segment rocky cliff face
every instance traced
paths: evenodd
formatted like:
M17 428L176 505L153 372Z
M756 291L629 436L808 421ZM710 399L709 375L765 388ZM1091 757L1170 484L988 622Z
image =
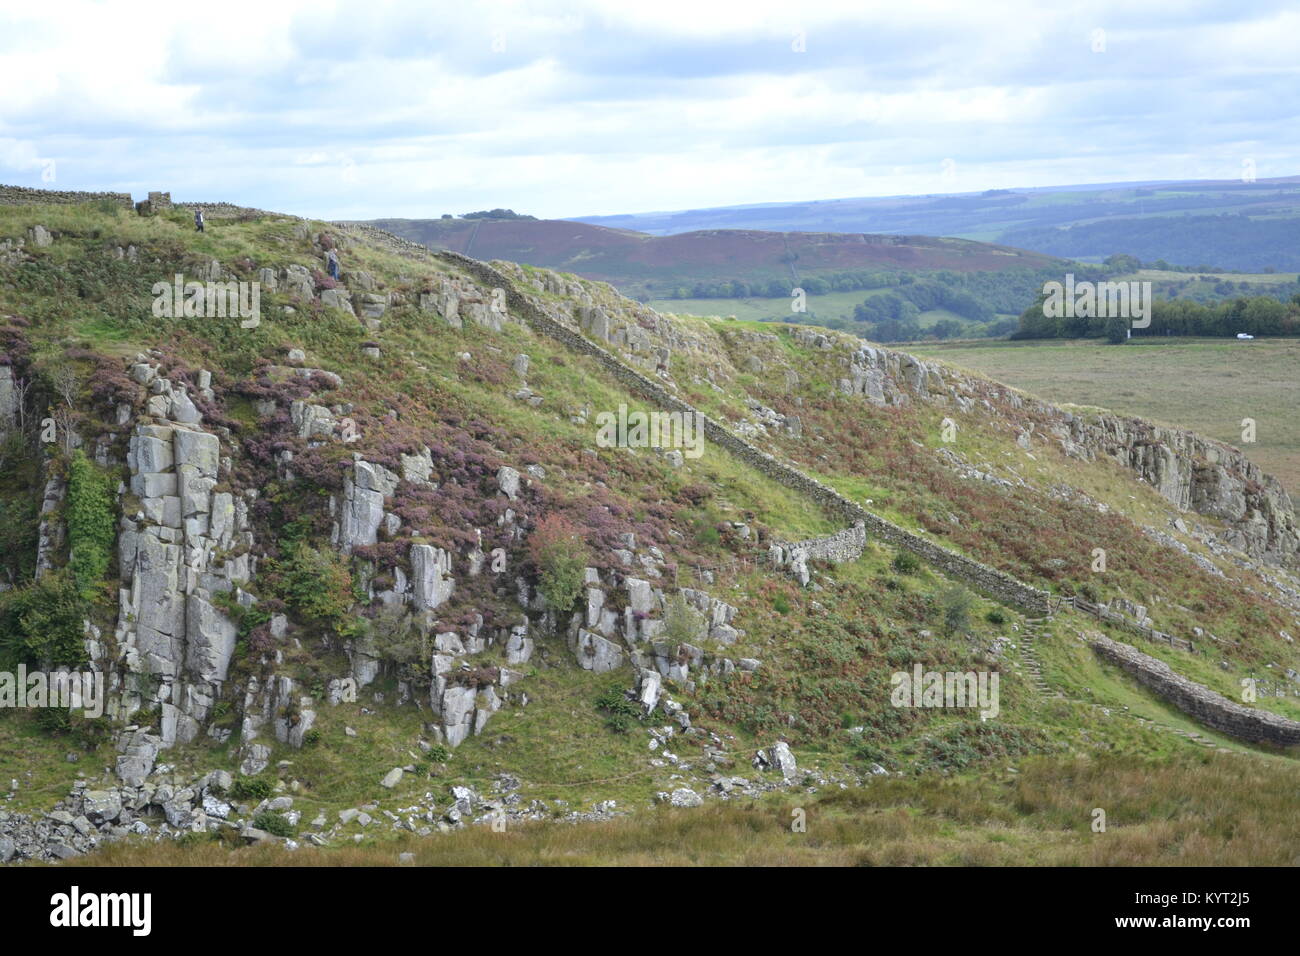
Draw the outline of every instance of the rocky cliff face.
M1266 563L1291 567L1300 565L1300 538L1290 497L1275 478L1262 472L1241 450L1185 430L1159 426L1141 419L1107 413L1075 414L994 382L892 350L857 347L849 363L849 377L840 380L840 389L880 404L899 404L912 400L951 403L964 412L978 406L1021 430L1019 441L1027 448L1035 441L1056 444L1066 455L1087 461L1103 455L1128 468L1177 508L1222 520L1227 526L1222 535L1225 544ZM829 337L804 332L804 339L832 349Z
M254 542L247 515L250 493L237 499L231 492L215 492L218 481L229 475L230 464L217 435L202 430L202 417L184 386L167 381L148 360L131 366L131 377L150 392L145 414L133 424L127 457L130 481L118 538L120 576L119 615L112 652L123 680L119 709L124 720L139 708L159 708L161 747L194 741L227 679L236 640L236 626L216 603L215 594L226 594L247 607L253 599L242 589L255 571ZM95 646L91 657L100 658L109 650Z
M1085 461L1104 455L1129 469L1179 509L1219 519L1227 525L1222 537L1226 544L1265 563L1293 567L1300 563L1300 538L1290 497L1275 478L1262 472L1241 450L1182 429L1160 426L1141 419L1107 413L1077 414L1026 396L1014 389L903 353L881 348L857 347L849 360L848 376L839 381L842 392L860 394L876 404L901 404L915 400L952 404L966 412L977 406L1022 430L1018 438L1026 448L1034 441L1054 443L1066 454ZM835 349L835 337L800 330L797 335L817 348Z

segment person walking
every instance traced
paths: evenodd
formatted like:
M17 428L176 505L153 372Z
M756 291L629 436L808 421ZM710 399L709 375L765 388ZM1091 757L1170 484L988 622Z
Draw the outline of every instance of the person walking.
M337 281L339 278L339 260L336 251L331 248L327 254L327 261L328 271L331 278Z
M198 232L205 232L205 222L202 209L200 208L196 208L194 218L197 233Z

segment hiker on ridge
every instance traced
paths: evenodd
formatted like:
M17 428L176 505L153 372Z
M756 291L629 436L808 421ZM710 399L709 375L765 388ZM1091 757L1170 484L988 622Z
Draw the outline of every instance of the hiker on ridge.
M335 280L339 280L339 262L337 254L335 250L331 248L327 254L327 261L329 276Z
M196 208L194 218L197 233L198 232L205 232L205 223L203 213L201 208Z

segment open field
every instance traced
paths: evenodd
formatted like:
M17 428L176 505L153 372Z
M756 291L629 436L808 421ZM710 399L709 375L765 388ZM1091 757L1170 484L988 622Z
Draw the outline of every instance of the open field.
M1109 346L1095 340L958 344L927 343L904 347L910 351L974 370L1057 403L1097 406L1185 427L1243 448L1265 471L1275 475L1294 496L1300 491L1300 342L1282 339L1241 342L1232 339L1135 339L1123 347ZM1257 422L1257 442L1242 444L1242 419L1249 417Z
M887 293L890 289L854 290L806 296L807 312L802 315L791 315L790 299L761 297L662 299L651 300L648 304L659 312L702 316L734 316L738 319L752 321L798 322L816 325L823 325L836 319L852 323L855 307L868 298ZM917 317L917 322L924 329L943 319L951 319L969 325L979 325L947 309L922 311ZM867 324L855 323L856 328L867 329Z
M1189 273L1143 268L1134 273L1133 278L1144 280L1177 282L1204 275L1209 279L1265 285L1282 285L1300 280L1300 274L1279 272L1271 273L1227 273L1219 272Z

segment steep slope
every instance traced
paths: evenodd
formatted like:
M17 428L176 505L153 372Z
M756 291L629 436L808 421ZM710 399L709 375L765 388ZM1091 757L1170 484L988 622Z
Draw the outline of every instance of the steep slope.
M660 315L592 281L517 265L436 255L385 233L220 207L197 236L182 208L140 217L111 202L50 204L0 207L0 424L6 435L0 469L0 650L8 666L90 668L107 676L107 720L7 711L0 718L0 778L18 778L13 809L57 814L0 819L19 857L64 857L133 832L198 833L235 841L287 836L325 846L381 832L429 833L471 820L605 817L656 799L686 805L804 784L856 783L874 774L942 773L1031 753L1169 755L1183 740L1111 710L1118 700L1173 728L1183 719L1094 658L1074 634L1106 629L1225 694L1252 668L1295 669L1295 524L1286 495L1222 445L1112 417L1084 420L990 383L828 333ZM702 410L708 417L702 449L605 447L599 422L620 410ZM1004 676L996 709L897 706L890 679L912 669ZM179 273L184 281L258 283L258 315L185 315L161 306ZM1150 623L1144 628L1063 608L1025 654L1026 619L1058 609L1062 594ZM1027 675L1031 662L1068 701L1042 696ZM1260 695L1259 708L1300 717L1290 698ZM344 264L340 283L324 274L329 248ZM1156 634L1192 637L1194 654L1156 639ZM1107 549L1109 570L1091 574L1094 547Z

